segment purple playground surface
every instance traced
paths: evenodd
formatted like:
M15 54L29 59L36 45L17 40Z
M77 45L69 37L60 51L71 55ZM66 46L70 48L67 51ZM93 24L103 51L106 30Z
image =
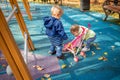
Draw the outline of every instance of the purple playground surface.
M50 74L51 75L56 74L60 74L61 73L59 64L58 63L58 59L54 56L42 56L39 54L34 54L30 52L29 52L27 56L28 60L27 65L30 72L32 76L33 80L37 80L35 79L42 77L40 76L44 76L44 74ZM8 76L5 71L8 64L7 64L6 60L5 60L3 55L2 54L1 52L0 54L0 58L4 60L0 60L0 68L1 66L0 72L1 72L0 76L0 80L15 80L13 76ZM43 68L43 70L39 70L33 66L41 66L39 67ZM21 52L23 56L23 51L21 51Z
M45 56L45 57L38 54L30 54L29 52L28 59L28 64L27 65L33 78L36 79L42 76L44 76L44 74L48 74L52 75L53 74L57 74L61 73L59 64L58 63L58 59L54 56ZM35 66L40 66L44 69L42 70L37 70L37 68L32 67Z

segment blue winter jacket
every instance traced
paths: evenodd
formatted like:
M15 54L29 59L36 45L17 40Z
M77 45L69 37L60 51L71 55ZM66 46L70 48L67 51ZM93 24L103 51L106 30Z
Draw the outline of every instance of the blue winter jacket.
M68 39L68 38L65 32L61 21L60 20L50 16L46 16L48 17L44 17L43 21L44 19L44 25L46 29L46 33L48 36L51 42L55 44L56 45L58 45L62 43L62 41Z

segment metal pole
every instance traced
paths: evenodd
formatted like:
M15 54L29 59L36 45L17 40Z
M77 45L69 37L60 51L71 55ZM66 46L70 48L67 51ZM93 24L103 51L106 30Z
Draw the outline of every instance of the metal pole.
M13 16L15 11L16 13L17 9L17 8L16 5L10 14L6 19L6 20L8 23Z
M28 54L28 50L27 41L28 37L26 31L24 34L25 38L24 45L24 59L27 65L28 61L28 56L27 58Z

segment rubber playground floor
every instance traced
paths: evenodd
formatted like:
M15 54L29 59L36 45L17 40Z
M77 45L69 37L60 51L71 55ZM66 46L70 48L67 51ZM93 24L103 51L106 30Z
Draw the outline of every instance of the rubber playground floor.
M58 60L55 55L52 55L52 56L47 53L49 49L50 45L50 43L46 35L45 34L45 29L43 23L43 19L41 19L45 16L50 16L50 10L52 6L53 5L47 4L35 4L31 3L30 5L31 7L31 11L33 19L32 21L29 20L27 15L23 6L23 4L19 4L22 13L29 32L32 40L36 49L37 50L31 51L28 54L28 63L27 65L33 78L33 80L120 80L120 26L119 24L115 24L108 21L103 21L104 16L106 15L95 12L81 12L79 9L62 6L64 13L61 19L62 22L65 30L69 38L70 39L66 41L70 41L74 38L70 32L70 26L73 24L77 24L82 25L87 27L88 23L92 24L91 25L91 29L95 31L97 36L96 37L95 44L97 45L92 45L90 51L86 52L86 58L82 58L78 53L79 60L78 62L74 62L72 53L65 53L65 59L63 60ZM17 44L19 47L21 51L22 54L24 50L24 40L21 33L17 22L15 18L14 18L9 22L9 26ZM3 70L1 66L0 74L0 80L14 80L14 77L8 76L7 75L4 68ZM39 66L43 68L43 70L39 70L33 66ZM2 65L3 61L0 61L0 66ZM115 19L111 17L110 17L107 19ZM6 16L9 13L5 13Z

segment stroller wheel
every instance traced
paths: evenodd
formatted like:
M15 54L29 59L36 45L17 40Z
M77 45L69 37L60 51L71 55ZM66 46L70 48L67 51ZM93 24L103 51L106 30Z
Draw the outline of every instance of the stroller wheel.
M79 59L76 55L74 58L75 63L76 62L80 61L79 60Z
M86 58L86 56L85 52L81 51L80 54L82 57Z

